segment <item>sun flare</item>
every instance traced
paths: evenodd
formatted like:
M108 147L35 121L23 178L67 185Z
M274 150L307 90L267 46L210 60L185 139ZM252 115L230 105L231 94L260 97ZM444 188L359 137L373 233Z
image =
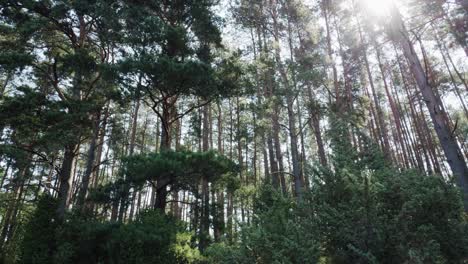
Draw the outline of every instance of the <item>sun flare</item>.
M394 2L394 0L361 0L361 2L367 12L369 12L369 15L378 16L380 17L388 15L391 7Z

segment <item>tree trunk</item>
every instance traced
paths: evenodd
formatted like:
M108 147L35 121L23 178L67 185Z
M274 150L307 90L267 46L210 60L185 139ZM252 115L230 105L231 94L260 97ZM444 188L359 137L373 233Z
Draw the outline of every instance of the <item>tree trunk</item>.
M100 129L96 156L95 161L95 169L93 170L92 179L92 188L96 188L98 185L99 181L101 177L101 169L100 171L101 165L101 160L103 152L104 144L106 133L107 126L109 115L110 115L109 102L108 103L104 111L104 115ZM94 202L89 204L90 211L95 211L95 206ZM108 144L105 158L106 161L110 150L110 146ZM105 172L105 168L104 170L102 172Z
M333 85L335 93L336 104L338 105L339 103L340 95L337 70L334 60L333 55L333 49L331 44L331 40L330 19L331 0L322 0L321 7L325 20L326 36L327 48L328 54L328 58L330 65L332 69L333 79Z
M293 170L294 190L295 195L299 201L301 200L302 186L302 179L300 171L297 137L296 125L295 118L295 114L293 109L294 105L294 93L290 86L289 81L286 70L283 65L281 59L281 55L279 31L277 19L276 7L273 7L272 18L273 18L274 38L276 43L278 43L275 47L275 56L276 62L283 84L284 88L286 92L287 109L289 129L289 133L291 152L292 166ZM284 188L282 192L286 193ZM277 129L279 129L279 120L278 125ZM279 169L283 172L282 168Z
M363 53L364 63L368 77L369 84L371 88L372 97L376 111L376 128L379 135L382 148L385 155L388 159L391 156L390 151L390 146L388 138L388 133L386 124L384 119L384 115L377 92L375 87L374 82L367 55L367 48ZM358 23L359 29L360 40L363 45L366 45L364 39L360 25Z
M225 231L224 206L224 190L216 190L215 197L216 195L216 220L213 224L214 234L216 242L219 242L224 231ZM218 115L218 119L217 123L218 131L217 148L219 153L223 155L224 154L222 137L223 135L223 126L222 111L221 106L219 101L217 104Z
M459 147L447 121L446 114L439 102L440 101L436 96L425 72L419 60L412 44L410 40L402 19L397 7L392 5L392 16L391 37L401 45L404 54L410 66L411 71L416 81L428 109L438 137L445 155L452 171L457 180L458 184L462 189L464 206L468 213L468 169Z
M398 110L396 106L393 98L390 93L389 87L387 81L384 66L382 61L381 54L375 42L374 43L376 49L377 61L378 63L381 76L384 86L386 95L390 106L394 121L396 126L397 132L396 134L398 141L395 145L399 143L402 148L402 150L403 158L406 164L408 163L408 158L405 151L403 147L402 132L402 127L399 116ZM391 73L388 74L391 76Z
M99 126L101 119L101 115L100 111L94 115L93 122L93 131L91 141L89 147L85 173L82 178L81 188L80 188L77 201L77 207L81 210L85 210L84 206L86 197L87 196L90 179L93 172L96 158L96 149L99 137L100 126Z
M76 156L76 153L78 149L78 145L69 145L65 147L63 160L59 176L59 185L60 183L58 194L58 204L56 212L57 219L60 223L64 218L65 213L69 205L70 199L70 195L72 180L72 173Z
M161 135L160 150L162 151L171 149L172 139L172 126L173 120L175 113L175 108L176 98L166 98L162 106L162 117L160 118L161 124Z
M25 180L27 175L29 172L29 163L19 170L17 177L12 181L14 185L13 192L14 196L7 208L5 214L2 218L2 229L0 235L0 249L4 248L6 243L7 237L9 237L15 223L16 215L19 207L21 203L21 198L23 194Z
M455 79L452 73L450 68L446 57L448 57L452 63L453 68L454 68L463 84L464 84L467 91L468 91L468 87L464 81L464 80L455 67L452 60L451 61L450 55L447 51L444 44L444 50L441 43L441 42L438 37L437 32L434 34L436 42L447 70L455 92L463 108L465 114L468 118L468 109L465 102L464 98L461 93L459 89ZM431 25L434 31L435 31L434 27L435 26Z
M166 207L167 203L167 197L168 193L167 189L167 185L158 184L159 182L158 180L158 182L156 185L156 193L154 208L157 209L161 210L161 212L165 212Z
M137 97L136 99L134 111L132 119L131 129L130 142L129 151L129 155L133 155L135 147L136 138L136 134L138 125L138 117L140 105L140 99Z
M210 195L209 190L209 184L208 180L204 174L201 178L202 194L202 207L200 227L200 236L199 247L201 251L205 250L208 245L209 240L210 212L210 208L209 199ZM209 147L210 123L210 116L209 105L205 105L203 108L203 120L202 143L202 150L205 152L209 150L210 146Z

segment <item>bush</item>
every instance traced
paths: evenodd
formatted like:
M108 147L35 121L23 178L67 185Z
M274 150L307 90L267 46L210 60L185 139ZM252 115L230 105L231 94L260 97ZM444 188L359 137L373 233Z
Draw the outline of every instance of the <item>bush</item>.
M57 225L54 220L55 206L55 200L49 197L43 197L39 203L37 210L27 225L22 246L22 263L104 263L108 264L129 263L194 263L203 259L199 252L190 245L192 237L190 233L186 232L182 224L171 217L152 210L141 213L134 222L125 224L110 222L100 222L84 218L78 215L68 215L62 225Z
M441 177L431 176L424 176L412 171L401 172L383 169L379 171L365 171L358 175L350 175L322 174L321 182L316 184L310 195L309 205L315 216L320 237L324 250L323 254L331 258L334 263L460 263L467 254L467 242L466 223L458 190L453 184L444 181Z
M58 226L56 221L54 221L54 217L57 201L49 195L44 195L39 200L36 209L27 223L24 228L24 234L20 246L21 253L20 254L20 263L31 264L31 263L38 264L49 264L54 252L56 246L55 241L55 233Z
M319 255L319 245L316 239L313 228L311 228L310 216L306 212L296 205L292 199L284 196L267 184L260 190L254 201L254 214L251 225L243 225L240 234L240 240L236 245L228 246L224 244L214 244L207 252L209 258L212 263L317 263Z

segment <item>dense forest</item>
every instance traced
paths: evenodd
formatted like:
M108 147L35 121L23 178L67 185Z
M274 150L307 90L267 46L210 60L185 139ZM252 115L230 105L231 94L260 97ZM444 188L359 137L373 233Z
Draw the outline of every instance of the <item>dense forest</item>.
M0 263L115 263L409 263L468 263L468 0L92 0L0 0Z

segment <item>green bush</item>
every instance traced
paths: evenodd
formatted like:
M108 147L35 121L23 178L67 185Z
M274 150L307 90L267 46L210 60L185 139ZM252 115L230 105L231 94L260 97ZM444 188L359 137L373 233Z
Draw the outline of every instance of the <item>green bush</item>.
M46 264L51 263L55 248L56 248L55 237L56 230L58 226L54 220L54 216L57 203L55 199L48 195L44 195L39 199L36 210L32 215L28 223L25 225L23 238L20 244L20 248L21 252L20 257L20 263L31 264Z
M54 222L55 200L49 197L43 197L39 203L36 211L27 225L22 246L22 254L21 263L32 263L36 264L45 263L104 263L108 264L129 263L194 263L203 259L199 252L191 246L191 233L186 232L184 226L173 218L154 210L146 211L140 214L135 221L127 224L108 222L100 222L84 218L78 215L68 215L63 224L59 225Z
M313 228L311 228L310 215L304 210L296 205L293 199L284 196L267 184L260 190L254 201L254 216L250 225L243 225L238 239L240 239L236 245L216 244L209 248L207 252L209 258L212 263L317 263L319 255L319 245Z
M421 175L412 171L401 172L383 169L379 171L364 171L357 175L341 175L322 173L321 182L317 183L310 194L308 204L314 213L321 242L324 250L322 254L331 258L334 263L460 263L467 254L467 240L466 223L458 190L453 184L444 181L441 177Z

